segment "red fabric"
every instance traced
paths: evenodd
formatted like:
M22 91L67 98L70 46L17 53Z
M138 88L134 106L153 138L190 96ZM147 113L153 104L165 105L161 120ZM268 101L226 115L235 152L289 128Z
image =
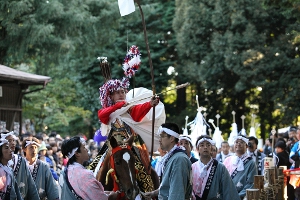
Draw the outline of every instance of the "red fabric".
M63 166L67 166L68 159L64 158L63 159Z
M150 102L147 102L145 103L133 106L130 109L130 114L133 120L137 122L141 121L151 108L151 106ZM122 106L126 103L125 101L121 101L107 108L100 109L98 112L98 117L101 122L105 124L108 124L110 114L114 112L118 109L122 108Z
M140 122L149 111L150 110L152 106L151 106L150 102L147 102L145 103L133 106L131 109L130 114L133 120L137 122Z
M112 169L114 169L114 170L111 174L112 180L113 178L113 182L114 188L113 186L113 191L119 191L119 186L116 179L116 174L115 170L114 159L113 155L118 151L124 149L119 146L112 149L112 154L110 156L110 164ZM125 195L124 191L123 191L119 194L118 195L117 200L118 200L122 199ZM131 150L131 147L128 145L125 147L130 150Z
M101 109L98 112L98 117L101 122L105 124L108 124L109 120L109 118L110 114L117 110L118 109L122 108L122 107L126 102L124 101L120 101L122 102L119 102L109 107Z
M294 188L299 187L300 187L300 168L298 168L294 169L284 170L285 179L288 176L290 176L290 180L289 182ZM292 172L299 172L296 174L289 174Z

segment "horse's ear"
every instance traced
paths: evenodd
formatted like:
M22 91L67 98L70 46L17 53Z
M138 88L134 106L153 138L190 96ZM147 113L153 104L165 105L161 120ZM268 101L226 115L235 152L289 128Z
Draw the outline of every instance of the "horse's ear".
M134 135L132 135L127 139L126 143L130 146L132 146L134 139Z
M110 144L112 148L114 148L118 146L117 140L116 140L114 136L111 136L110 140Z

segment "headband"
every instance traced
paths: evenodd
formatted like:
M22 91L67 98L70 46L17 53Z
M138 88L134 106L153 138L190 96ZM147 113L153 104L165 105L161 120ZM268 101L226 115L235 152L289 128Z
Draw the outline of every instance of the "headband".
M215 141L214 141L211 139L205 138L201 138L203 139L200 139L197 143L196 147L198 147L199 144L205 141L209 142L211 145L215 145Z
M69 159L73 157L75 153L78 149L78 147L77 147L73 149L72 150L72 151L68 153L67 158ZM85 145L85 140L82 138L80 138L80 143L84 145Z
M1 136L1 138L5 138L4 139L9 136L11 135L16 141L17 137L15 136L13 131L10 132L6 133L7 134L2 133Z
M25 148L30 145L37 145L38 147L42 146L40 144L34 141L26 141L26 143Z
M3 138L1 138L0 141L0 146L4 145L4 144L8 143L8 140L7 140Z
M157 133L158 135L162 133L163 132L167 133L169 135L173 136L177 138L179 138L179 134L172 130L164 127L160 126Z
M247 145L249 141L250 140L246 138L241 136L235 136L233 139L234 144L236 141L236 140L240 139L244 141Z
M185 135L181 135L183 136L179 136L179 141L182 140L186 140L190 142L192 144L191 138Z

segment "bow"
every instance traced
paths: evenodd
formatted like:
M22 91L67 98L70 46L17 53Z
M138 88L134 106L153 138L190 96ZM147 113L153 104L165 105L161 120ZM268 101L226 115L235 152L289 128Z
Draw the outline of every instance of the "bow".
M151 71L152 89L153 95L157 94L156 93L155 83L154 78L154 71L151 56L148 40L146 29L146 26L143 11L141 7L140 2L139 0L135 0L139 8L142 19L143 28L144 36L145 41L147 50L148 57L150 69ZM155 107L153 107L152 122L152 135L151 148L150 161L152 160L154 149L153 150L154 144L154 133L155 115ZM151 166L152 165L149 165L149 171Z

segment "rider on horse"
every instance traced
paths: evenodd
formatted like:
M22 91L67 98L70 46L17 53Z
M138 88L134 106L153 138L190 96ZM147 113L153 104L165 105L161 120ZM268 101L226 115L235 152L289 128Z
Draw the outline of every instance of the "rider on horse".
M125 78L122 80L114 79L110 79L110 75L105 78L109 78L106 82L100 89L100 99L102 107L98 112L98 117L101 122L101 129L102 135L107 135L108 139L113 135L120 143L132 135L135 136L134 143L132 150L134 152L136 159L136 167L138 171L138 184L143 192L151 191L155 188L150 175L150 166L149 152L148 150L150 147L152 116L150 111L152 107L156 107L156 119L155 129L158 129L161 123L163 123L165 119L164 105L160 102L158 97L153 98L151 91L144 88L136 88L134 91L135 96L133 101L131 91L127 92L129 85L129 80ZM101 164L109 149L109 144L105 143L98 154L93 163L90 164L89 169L97 171L97 168L101 167ZM102 67L110 67L107 65L99 65ZM146 96L149 100L144 100Z

